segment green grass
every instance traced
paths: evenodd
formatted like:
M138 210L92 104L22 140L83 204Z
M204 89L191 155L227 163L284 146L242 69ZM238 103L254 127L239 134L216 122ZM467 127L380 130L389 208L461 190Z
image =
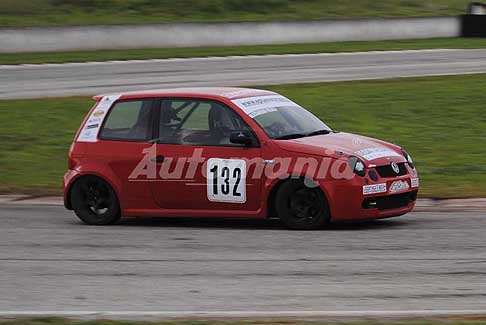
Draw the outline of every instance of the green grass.
M486 100L486 74L475 75L329 83L269 86L264 87L281 93L310 109L334 129L366 135L398 143L404 146L414 158L421 174L421 197L486 197L486 116L483 111ZM62 175L66 168L66 154L74 133L92 103L89 98L62 98L56 99L22 100L0 101L0 191L4 193L19 192L38 194L59 194Z
M119 50L85 51L41 53L22 53L0 54L0 64L32 64L77 62L144 59L157 59L240 55L288 54L300 54L311 53L373 51L382 50L412 50L417 49L454 48L467 49L486 48L486 39L478 38L443 38L440 39L404 40L381 41L328 42L324 43L302 44L268 45L221 47L179 48L166 48Z
M138 24L142 23L191 22L250 21L273 20L302 20L332 18L410 16L434 16L464 14L469 0L388 0L384 1L366 0L355 1L351 0L195 0L44 0L1 0L0 5L0 26L68 25L103 24Z
M97 320L93 321L75 321L66 319L50 317L50 318L18 319L4 321L0 320L0 324L5 325L214 325L276 325L280 324L293 325L370 325L374 324L381 325L440 325L444 324L451 325L486 325L485 317L470 317L472 320L464 320L459 317L451 317L451 319L445 318L441 320L420 320L398 321L382 321L350 322L320 321L305 321L288 319L280 320L215 320L208 321L188 320L182 320L151 322Z
M56 99L0 101L0 169L0 192L7 193L48 194L60 194L62 176L67 167L67 151L75 133L92 103L89 98L61 98Z

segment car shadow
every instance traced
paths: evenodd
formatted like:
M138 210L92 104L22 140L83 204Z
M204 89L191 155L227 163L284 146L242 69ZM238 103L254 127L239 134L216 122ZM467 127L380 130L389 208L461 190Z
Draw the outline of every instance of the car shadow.
M214 229L237 229L268 230L288 230L276 219L261 220L237 218L191 218L143 217L138 218L124 218L116 226L137 227L150 227L173 228L191 228ZM353 222L333 222L324 228L316 231L349 231L368 230L393 228L405 226L411 221L395 219L383 219L379 220L372 220Z

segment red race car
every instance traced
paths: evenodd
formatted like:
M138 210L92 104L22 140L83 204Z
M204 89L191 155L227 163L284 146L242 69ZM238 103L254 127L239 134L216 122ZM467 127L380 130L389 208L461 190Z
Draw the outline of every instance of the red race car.
M278 218L288 227L294 229L318 229L332 221L358 220L391 217L405 214L414 208L419 185L418 175L411 157L402 147L382 141L347 133L334 131L318 118L294 102L274 92L239 88L194 88L146 91L109 95L95 96L96 103L82 124L69 151L67 171L64 178L64 200L66 208L74 210L77 216L87 224L100 225L113 224L122 217L165 216Z

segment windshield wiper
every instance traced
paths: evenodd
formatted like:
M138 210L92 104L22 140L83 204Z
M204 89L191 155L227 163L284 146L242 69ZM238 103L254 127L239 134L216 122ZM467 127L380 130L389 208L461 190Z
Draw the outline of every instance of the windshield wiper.
M306 135L306 136L310 136L323 135L328 134L332 132L331 130L323 129L321 130L319 130L311 132L307 134Z
M282 136L275 138L275 140L284 140L300 138L305 137L308 135L304 133L292 133L294 134L290 134Z
M275 138L277 140L284 140L300 138L319 135L326 134L328 134L332 132L331 130L323 129L321 130L319 130L308 133L296 133L290 134Z

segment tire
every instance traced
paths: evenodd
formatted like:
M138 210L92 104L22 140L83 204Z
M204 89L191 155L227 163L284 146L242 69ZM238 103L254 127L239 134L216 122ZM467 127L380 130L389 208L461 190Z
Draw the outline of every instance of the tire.
M93 176L85 176L76 181L73 185L71 199L74 212L83 222L89 225L107 225L116 223L121 218L119 203L116 194L110 185L99 177Z
M305 185L304 180L290 180L281 185L276 195L275 206L278 216L283 224L289 229L302 230L312 230L321 229L330 222L330 215L327 201L322 191L317 187L312 188Z

